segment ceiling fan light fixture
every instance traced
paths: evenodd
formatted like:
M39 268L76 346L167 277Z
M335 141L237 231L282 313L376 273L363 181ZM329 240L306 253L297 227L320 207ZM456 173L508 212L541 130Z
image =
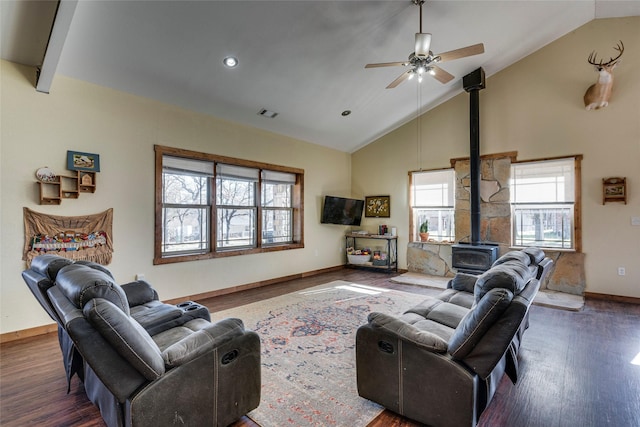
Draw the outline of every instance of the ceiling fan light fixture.
M408 80L409 80L413 79L415 75L415 71L411 70L410 72L409 70Z
M225 57L222 62L228 68L233 68L237 67L238 63L238 59L232 56L227 56L229 57Z
M431 76L435 76L436 74L436 70L432 67L431 66L428 70L428 72Z
M415 33L415 55L417 56L424 57L429 56L431 40L433 36L429 33Z

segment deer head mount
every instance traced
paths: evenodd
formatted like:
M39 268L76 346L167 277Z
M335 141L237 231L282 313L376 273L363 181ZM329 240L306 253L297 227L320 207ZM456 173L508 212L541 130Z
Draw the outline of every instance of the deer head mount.
M624 46L621 40L618 45L614 49L620 53L615 58L611 57L605 64L602 60L596 62L597 55L595 51L590 54L588 58L588 62L593 65L599 74L598 81L588 88L584 96L584 103L587 110L603 108L607 106L609 101L613 85L613 69L617 66L624 51Z

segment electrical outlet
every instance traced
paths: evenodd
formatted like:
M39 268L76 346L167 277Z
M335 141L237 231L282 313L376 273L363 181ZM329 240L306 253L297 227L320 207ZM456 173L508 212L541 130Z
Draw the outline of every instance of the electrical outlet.
M625 267L618 267L618 275L621 276L625 276L626 272Z
M640 217L634 216L635 217L631 217L631 225L634 226L640 226Z

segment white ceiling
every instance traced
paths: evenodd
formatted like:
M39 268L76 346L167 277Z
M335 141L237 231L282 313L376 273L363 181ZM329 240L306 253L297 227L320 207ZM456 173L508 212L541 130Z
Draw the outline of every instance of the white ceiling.
M433 33L432 50L435 54L482 42L486 53L440 64L457 78L445 85L429 77L420 84L412 79L391 90L384 87L406 70L402 67L364 69L366 63L404 61L413 50L414 34L419 31L419 8L409 0L361 1L92 1L80 0L75 9L57 66L57 74L79 79L351 153L416 116L420 87L423 112L463 91L461 77L481 66L488 77L594 18L640 15L640 1L584 0L442 1L428 0L423 7L423 32ZM41 65L56 9L57 1L0 1L2 59L29 65ZM224 68L221 60L230 54L239 58L239 66L232 70ZM262 107L280 113L274 120L257 114ZM56 94L55 78L49 93ZM341 114L345 109L353 112L345 118Z

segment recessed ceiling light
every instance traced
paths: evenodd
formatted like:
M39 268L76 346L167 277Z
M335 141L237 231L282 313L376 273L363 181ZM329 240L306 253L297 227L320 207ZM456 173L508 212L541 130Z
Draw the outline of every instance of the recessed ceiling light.
M235 68L238 64L238 59L232 56L228 56L223 59L223 63L226 67L231 68Z
M351 114L351 110L345 110L340 114L345 117Z

